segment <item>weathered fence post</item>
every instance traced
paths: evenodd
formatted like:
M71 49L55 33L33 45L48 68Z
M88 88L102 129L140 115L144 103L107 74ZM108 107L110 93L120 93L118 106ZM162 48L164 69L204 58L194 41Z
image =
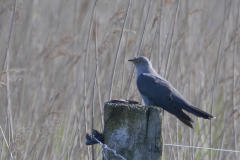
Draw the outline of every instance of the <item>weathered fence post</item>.
M109 148L114 149L117 153L123 157L128 160L161 160L162 158L163 147L162 126L162 118L161 114L162 110L159 108L151 106L148 107L137 104L121 104L106 102L104 108L104 142ZM104 154L108 160L120 160L121 158L117 156L112 152L105 149ZM103 157L104 160L107 159Z

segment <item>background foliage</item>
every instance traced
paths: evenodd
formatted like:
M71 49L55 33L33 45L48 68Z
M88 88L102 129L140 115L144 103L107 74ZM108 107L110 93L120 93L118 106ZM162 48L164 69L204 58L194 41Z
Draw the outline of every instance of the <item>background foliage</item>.
M2 129L0 147L0 153L1 159L10 159L11 155L15 159L91 159L101 159L101 145L95 145L93 150L85 145L85 136L87 132L91 133L92 128L103 131L103 107L105 102L111 99L132 99L143 103L135 84L136 74L131 63L126 61L138 54L149 57L158 73L167 78L190 102L203 110L213 114L217 119L210 121L193 117L195 122L195 131L185 126L174 117L166 112L164 114L164 142L166 143L227 149L232 150L240 150L239 140L240 104L240 60L238 35L239 31L239 0L201 0L184 0L180 1L166 0L153 0L147 17L150 1L140 0L131 0L127 17L126 13L128 4L128 0L100 0L96 1L82 0L1 0L0 5L0 107L0 125ZM164 159L239 159L239 154L235 153L165 146L164 151ZM119 41L125 16L126 21L120 45Z

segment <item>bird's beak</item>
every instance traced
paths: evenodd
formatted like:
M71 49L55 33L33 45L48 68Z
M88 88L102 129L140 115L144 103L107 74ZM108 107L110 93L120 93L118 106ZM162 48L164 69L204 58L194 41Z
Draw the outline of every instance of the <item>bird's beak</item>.
M129 59L128 61L135 63L136 62L135 59Z

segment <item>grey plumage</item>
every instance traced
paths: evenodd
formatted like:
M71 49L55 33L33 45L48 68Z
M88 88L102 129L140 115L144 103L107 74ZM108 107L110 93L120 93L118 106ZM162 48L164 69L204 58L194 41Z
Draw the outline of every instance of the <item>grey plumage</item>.
M195 115L195 116L200 117L205 119L209 119L214 118L213 116L203 111L189 103L169 82L159 75L157 73L153 68L151 62L145 57L139 57L129 60L129 61L133 62L137 70L137 86L140 93L146 105L152 105L160 107L172 114L174 115L181 121L188 126L192 128L193 128L192 124L193 120L186 114L182 111L184 110Z

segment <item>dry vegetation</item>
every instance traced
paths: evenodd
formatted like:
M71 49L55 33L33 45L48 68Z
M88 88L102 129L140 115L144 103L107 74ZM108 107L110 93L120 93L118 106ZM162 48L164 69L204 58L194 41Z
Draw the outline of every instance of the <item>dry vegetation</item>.
M155 68L161 75L166 77L189 101L201 109L213 114L217 119L211 121L195 118L195 130L191 130L165 111L164 120L164 142L175 144L217 148L232 150L240 150L240 125L240 60L238 35L239 31L239 1L215 0L192 1L188 0L177 1L169 0L153 0L147 20L149 1L141 0L132 0L127 15L128 0L98 0L95 6L95 1L83 0L9 0L0 2L0 97L0 125L2 129L0 133L0 159L49 159L53 160L62 159L92 159L92 148L85 145L85 136L87 132L91 133L92 127L103 132L103 104L110 99L130 99L142 102L140 95L136 89L135 78L136 74L133 70L133 65L126 61L138 55L144 55L150 58ZM240 158L239 153L212 151L204 149L193 149L178 147L164 146L164 160L218 159L222 160ZM101 159L101 145L94 145L94 159ZM126 21L122 36L122 40L119 42L125 16Z

